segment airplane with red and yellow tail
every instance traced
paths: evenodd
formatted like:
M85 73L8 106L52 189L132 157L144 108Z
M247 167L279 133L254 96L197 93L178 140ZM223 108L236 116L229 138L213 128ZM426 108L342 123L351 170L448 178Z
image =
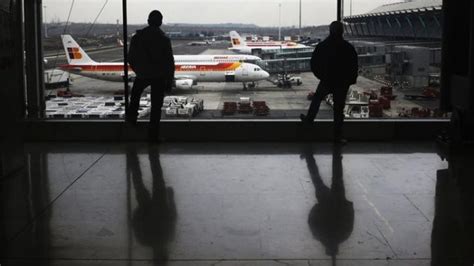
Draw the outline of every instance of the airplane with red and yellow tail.
M255 56L231 55L175 55L175 84L177 88L190 88L200 82L239 82L243 83L245 88L246 83L252 83L267 79L270 75L256 64L246 63L246 61L257 62L262 59ZM59 67L63 70L75 74L95 79L122 82L124 74L124 67L123 63L117 62L97 62L91 59L87 54L70 35L61 35L62 40L68 63ZM132 80L135 76L134 69L129 68L129 75Z

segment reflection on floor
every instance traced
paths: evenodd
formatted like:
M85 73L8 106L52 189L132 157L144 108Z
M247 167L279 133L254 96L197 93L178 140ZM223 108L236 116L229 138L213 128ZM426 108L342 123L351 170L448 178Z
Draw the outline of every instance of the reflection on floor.
M174 143L152 146L145 144L69 144L30 144L25 147L26 170L1 182L1 265L324 265L473 265L473 174L472 158L451 159L449 166L438 157L430 143L365 144L354 143L342 148L322 143L305 144L293 143L210 144Z

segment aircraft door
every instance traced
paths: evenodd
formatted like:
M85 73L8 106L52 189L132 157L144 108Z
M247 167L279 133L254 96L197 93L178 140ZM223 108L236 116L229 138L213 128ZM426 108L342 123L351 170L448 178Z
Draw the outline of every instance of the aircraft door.
M225 75L225 82L235 82L235 72L226 72Z
M248 77L249 76L249 72L247 68L246 67L242 67L242 76L244 77Z

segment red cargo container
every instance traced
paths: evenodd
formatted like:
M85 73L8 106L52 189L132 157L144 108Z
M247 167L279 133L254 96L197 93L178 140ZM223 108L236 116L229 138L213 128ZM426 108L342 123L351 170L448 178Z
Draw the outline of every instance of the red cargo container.
M380 105L381 103L382 108L386 110L391 108L391 103L390 99L389 99L385 97L380 97L379 100Z
M237 103L235 102L224 102L224 106L222 112L223 115L231 115L236 113L237 111Z
M377 101L370 101L369 106L369 117L383 117L383 106Z
M254 113L255 115L260 116L264 116L268 115L270 110L268 106L267 106L265 101L254 101L253 103Z

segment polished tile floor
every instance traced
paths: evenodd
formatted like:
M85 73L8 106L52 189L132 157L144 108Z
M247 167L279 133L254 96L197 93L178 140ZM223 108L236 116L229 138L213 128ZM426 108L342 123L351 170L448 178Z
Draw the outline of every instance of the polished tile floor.
M44 144L25 144L25 168L17 174L1 181L2 212L1 231L2 248L0 263L4 265L473 265L473 196L471 183L463 180L474 179L472 161L463 157L455 168L439 158L432 143L352 143L342 148L323 143L233 143L172 143L155 146L142 143L103 144L99 143L66 143Z

